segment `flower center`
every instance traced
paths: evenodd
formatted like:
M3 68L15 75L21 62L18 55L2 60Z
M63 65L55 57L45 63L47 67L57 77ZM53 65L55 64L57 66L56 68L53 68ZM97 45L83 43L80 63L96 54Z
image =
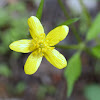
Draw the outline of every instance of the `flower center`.
M37 44L38 46L38 48L37 48L39 52L43 52L42 53L46 52L46 51L48 47L48 45L44 42L46 41L41 41Z
M37 54L41 53L41 56L43 56L45 52L49 49L51 49L51 50L55 48L53 47L49 47L48 43L49 42L45 41L45 34L44 33L42 34L37 38L33 40L33 45L32 49L33 47L33 52L35 52Z
M39 46L41 49L45 47L43 43L40 43Z

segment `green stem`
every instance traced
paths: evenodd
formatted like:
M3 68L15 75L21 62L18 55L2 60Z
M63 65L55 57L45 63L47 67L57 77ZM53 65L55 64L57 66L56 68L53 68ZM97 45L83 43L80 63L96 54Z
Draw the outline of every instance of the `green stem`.
M79 45L56 45L55 47L57 48L66 49L79 49Z
M83 51L84 51L91 56L95 58L98 58L96 56L92 54L91 50L87 47L85 45L85 48L83 43L82 43L78 45L57 45L54 47L62 49L67 49L68 50L69 49L78 50L82 52Z
M95 58L98 58L94 55L93 54L90 49L91 48L86 47L84 50L86 51L86 53Z
M78 31L77 33L76 29L72 23L71 27L72 31L76 38L79 43L83 42L82 41L79 35L78 36Z
M37 11L36 16L39 20L41 20L43 9L44 4L44 0L41 0L39 7Z
M70 17L66 10L65 6L64 5L61 0L58 0L58 2L61 8L64 13L64 14L66 17L66 18L70 19ZM80 36L79 36L77 31L76 30L75 26L73 25L71 25L71 29L76 38L79 43L81 42L81 40Z
M83 0L79 0L81 5L82 9L83 12L86 17L88 25L88 27L90 27L92 20L91 22L91 17L88 11L83 2Z
M70 19L70 17L68 13L67 14L66 9L61 0L58 0L58 2L61 8L64 13L64 14L66 17L66 18Z

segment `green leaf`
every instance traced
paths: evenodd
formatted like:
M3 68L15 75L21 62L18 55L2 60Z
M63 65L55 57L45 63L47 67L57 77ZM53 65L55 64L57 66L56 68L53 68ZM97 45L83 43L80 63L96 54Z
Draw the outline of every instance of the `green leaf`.
M100 32L100 12L96 17L88 32L86 38L87 41L89 41L96 38L97 36Z
M66 21L59 25L59 26L62 25L70 25L78 21L80 19L78 18L72 18L74 19L70 19Z
M95 57L100 58L100 45L96 45L98 46L93 47L91 50L94 56L97 56Z
M85 87L84 93L85 97L89 100L100 100L100 85L96 84L91 84L93 85L89 85Z
M73 89L74 84L79 77L81 73L81 63L80 56L80 52L78 52L72 56L68 62L68 65L64 72L65 77L67 81L67 88L68 88L67 92L67 96L70 97L71 94Z
M37 11L36 16L39 20L41 20L42 12L43 10L44 0L41 0L39 7Z

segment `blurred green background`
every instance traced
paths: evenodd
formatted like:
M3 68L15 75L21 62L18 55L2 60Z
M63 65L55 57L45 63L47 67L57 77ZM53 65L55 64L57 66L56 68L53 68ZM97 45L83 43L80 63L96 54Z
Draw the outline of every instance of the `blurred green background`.
M23 68L24 65L27 58L29 54L24 54L15 52L10 50L9 48L9 44L14 41L22 39L30 38L29 30L28 26L27 21L28 18L33 15L35 16L39 6L41 0L0 0L0 100L100 100L100 33L100 13L99 15L100 9L100 1L98 0L45 0L41 22L43 24L45 31L46 34L51 30L56 27L60 24L67 20L69 20L73 18L78 18L73 20L64 23L64 24L69 25L70 30L68 35L64 41L60 42L57 48L66 58L68 62L68 68L67 68L60 70L51 65L48 61L44 58L37 72L34 74L30 76L25 74ZM79 50L83 50L80 54L78 51L75 45L77 45ZM82 39L78 41L78 36ZM69 99L66 95L70 95ZM86 48L86 53L83 49ZM86 46L84 46L84 43L86 43ZM71 23L74 22L76 23ZM76 33L76 38L75 36Z

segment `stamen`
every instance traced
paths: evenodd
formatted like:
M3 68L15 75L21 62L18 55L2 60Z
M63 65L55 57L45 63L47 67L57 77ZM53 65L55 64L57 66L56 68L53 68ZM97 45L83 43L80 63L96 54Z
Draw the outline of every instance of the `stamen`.
M45 52L49 49L51 49L51 50L55 48L53 47L49 47L48 41L50 40L45 40L45 33L42 33L42 35L41 33L39 37L34 39L33 42L33 43L35 47L35 53L37 54L41 53L41 56L43 56Z

